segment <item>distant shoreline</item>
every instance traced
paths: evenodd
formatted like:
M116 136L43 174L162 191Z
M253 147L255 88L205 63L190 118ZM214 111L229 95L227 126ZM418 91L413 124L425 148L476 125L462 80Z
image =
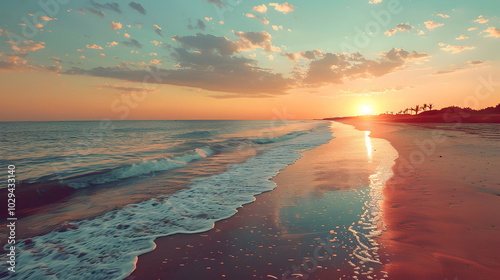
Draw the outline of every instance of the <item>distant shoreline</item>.
M500 123L500 104L495 107L491 107L479 110L475 110L468 108L452 107L448 107L438 110L429 110L416 115L408 114L390 114L370 115L343 117L325 118L322 120L332 120L336 121L341 120L362 120L381 121L399 123Z

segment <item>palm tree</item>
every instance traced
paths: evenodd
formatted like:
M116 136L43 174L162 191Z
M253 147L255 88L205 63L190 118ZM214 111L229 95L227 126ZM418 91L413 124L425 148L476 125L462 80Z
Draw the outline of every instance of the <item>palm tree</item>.
M423 104L423 111L424 111L428 108L428 104Z
M429 110L433 110L431 109L435 106L432 104L428 104L428 105Z
M420 105L416 105L414 111L415 111L415 115L417 115L421 108Z

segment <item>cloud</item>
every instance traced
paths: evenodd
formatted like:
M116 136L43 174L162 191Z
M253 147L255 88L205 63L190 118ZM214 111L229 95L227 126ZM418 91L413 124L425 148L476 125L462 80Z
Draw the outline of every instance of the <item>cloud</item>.
M137 40L133 39L130 38L129 41L123 41L122 44L128 47L135 48L142 48L142 44L140 44Z
M154 59L150 61L150 64L156 65L160 65L164 63L163 62L162 60Z
M84 10L85 9L79 9L74 12L79 13L81 14L84 15L86 14Z
M453 46L448 44L448 45L440 43L440 47L441 46L447 45L444 47L440 49L446 51L453 53L451 54L456 54L461 52L465 50L471 50L477 48L474 46Z
M260 5L253 7L253 11L260 13L265 13L267 10L267 6L265 4L261 4L263 5Z
M239 48L237 44L230 40L224 37L219 37L214 35L197 33L196 35L192 36L173 36L172 40L180 43L182 47L188 50L195 49L201 52L206 53L215 53L224 56L228 56L233 54L239 52Z
M176 69L168 69L160 68L153 63L161 63L153 59L147 67L151 67L161 80L150 79L156 83L193 87L211 91L227 92L240 95L267 94L272 95L285 94L287 89L291 88L294 82L292 78L285 78L279 73L272 73L270 69L264 69L256 65L257 61L241 56L240 51L258 48L272 50L273 46L270 43L271 36L266 32L236 32L239 39L233 42L224 37L198 33L192 36L173 36L172 38L180 47L172 48L171 57L178 62ZM131 68L126 65L120 65L113 67L98 67L87 70L75 67L65 71L65 74L84 75L112 78L134 82L140 82L149 74L147 70Z
M397 31L406 31L410 32L413 28L409 23L400 23L399 25L398 23L394 29L387 30L384 34L385 34L390 37L390 36L394 35Z
M288 12L293 12L295 8L294 7L294 6L286 2L282 4L274 3L270 3L269 6L274 6L276 11L281 12L285 14L290 13Z
M264 17L259 16L251 13L247 13L246 16L246 17L259 19L261 21L266 25L270 24L269 23L269 21Z
M159 46L163 45L163 42L159 42L159 41L154 40L150 42L152 43L156 46Z
M119 4L115 2L111 2L103 4L98 3L93 0L90 0L90 3L95 7L99 9L106 9L111 10L120 14L122 13L120 8Z
M88 8L87 9L87 10L96 15L100 17L105 17L105 13L100 10L95 9L95 8L90 7Z
M94 44L92 45L86 45L86 48L93 49L98 49L102 50L103 48L101 46Z
M377 4L382 2L384 0L370 0L369 3L370 4Z
M41 65L40 67L43 71L44 70L51 72L55 72L57 73L61 71L62 70L62 66L55 65L49 66L45 66Z
M431 74L436 75L448 74L453 73L459 71L466 70L466 68L457 68L453 69L440 71L437 71Z
M428 57L426 53L419 53L415 51L409 52L405 50L393 48L389 51L380 53L380 58L376 60L369 60L359 53L346 54L344 53L326 53L320 59L312 60L309 65L309 69L305 74L303 81L305 85L314 86L324 86L330 84L341 84L346 79L352 79L378 77L391 73L403 67L408 62Z
M39 18L43 21L48 21L57 20L57 18L51 18L47 16L42 16Z
M107 45L107 47L113 47L119 44L115 41L111 41L113 42L108 42Z
M272 25L272 28L276 31L283 30L283 26L282 25L276 26L278 25Z
M396 29L392 29L385 31L384 34L390 37L390 36L394 35L397 31Z
M130 34L126 33L124 33L124 37L129 38L131 37Z
M294 62L301 58L308 60L311 60L323 56L323 54L320 50L316 49L317 50L305 51L304 51L296 53L282 53L281 55L287 58L291 61Z
M460 36L454 39L458 40L462 40L470 38L464 35L460 35Z
M400 31L409 31L413 29L413 27L408 23L404 24L406 23L399 23L401 24L397 24L396 29Z
M203 21L199 19L197 20L197 24L193 26L191 23L191 22L190 18L188 21L189 21L188 29L192 30L197 29L205 30L206 26L204 22Z
M34 41L30 40L28 41L24 41L20 43L9 41L6 42L10 44L11 44L11 49L17 52L21 52L34 51L45 48L45 42L42 42L34 43Z
M51 57L49 57L49 59L54 61L58 64L63 62L61 58L53 56Z
M499 38L500 36L500 29L495 27L489 27L489 28L483 31L484 32L490 33L487 35L483 37L490 37Z
M422 30L420 30L418 34L419 35L423 35L426 33Z
M140 3L132 2L130 2L129 5L131 8L135 10L141 14L145 15L146 13L146 11Z
M35 66L31 65L28 60L24 59L28 56L28 52L19 52L17 53L12 53L6 54L4 53L0 53L0 71L7 72L12 72L35 71L40 71L59 72L62 68L62 66L56 65L50 66L46 66L38 64ZM56 63L60 63L63 61L59 58L55 57L49 57L50 60L54 60Z
M232 32L241 39L236 42L239 50L250 50L260 48L265 50L269 52L274 51L281 51L280 48L272 45L271 40L272 37L267 31L257 32L250 31L246 32L236 32Z
M211 4L214 4L219 7L225 7L226 5L225 3L220 0L204 0L207 2Z
M473 21L481 24L487 23L489 20L484 18L481 14L478 18L479 19L477 19Z
M131 87L115 85L104 84L95 88L100 89L111 89L119 91L122 93L126 94L127 93L131 94L136 93L151 93L158 92L158 89L142 87Z
M450 16L446 14L437 14L437 16L439 16L443 18L449 18Z
M153 26L154 28L154 32L160 36L162 36L163 38L162 31L161 27L157 26L159 25L154 24Z
M0 37L2 35L3 31L4 30L0 29Z
M120 29L122 28L122 24L119 22L115 23L113 20L111 24L110 23L110 28L114 30Z
M167 84L182 86L187 86L212 91L225 92L239 94L243 97L247 94L269 94L274 95L285 94L285 91L291 86L292 80L283 78L281 74L274 74L266 70L250 65L255 61L236 57L223 57L218 55L190 53L182 56L182 59L189 59L190 63L187 66L186 63L178 69L173 70L160 68L153 65L145 66L152 70L144 70L132 69L126 66L104 67L98 67L87 70L75 67L64 72L65 74L82 75L111 78L133 82L142 82L145 77L151 77L150 72L154 72L157 78L153 78L148 81L152 83ZM207 65L208 60L211 64Z
M423 23L425 24L427 29L431 30L444 25L443 23L437 23L434 21L427 21Z
M469 61L466 63L469 63L467 64L472 66L476 65L480 65L488 63L490 63L490 61L486 61L477 60L473 61Z
M477 28L477 27L472 27L466 30L471 31L478 29Z
M210 17L205 17L204 19L208 22L212 20L214 18Z

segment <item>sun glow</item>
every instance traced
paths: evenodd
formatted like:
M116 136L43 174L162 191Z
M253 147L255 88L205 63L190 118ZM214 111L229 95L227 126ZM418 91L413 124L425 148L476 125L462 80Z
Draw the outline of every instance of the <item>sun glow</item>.
M359 107L359 111L360 115L369 115L373 114L373 110L372 106L365 104L364 104Z

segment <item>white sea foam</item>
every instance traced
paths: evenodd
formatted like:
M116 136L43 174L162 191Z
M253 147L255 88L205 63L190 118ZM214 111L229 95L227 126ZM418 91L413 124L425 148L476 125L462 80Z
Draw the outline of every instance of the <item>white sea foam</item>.
M19 252L17 260L19 266L15 275L10 273L6 279L62 279L66 280L77 279L121 279L132 273L137 256L154 249L154 238L180 233L199 233L211 229L216 221L227 218L235 214L240 206L255 201L255 195L274 189L275 185L270 179L287 166L301 157L300 152L322 145L332 139L331 132L328 128L329 123L319 123L317 130L287 140L242 163L231 166L226 172L209 177L194 179L189 187L170 196L163 196L116 210L99 217L74 223L78 228L61 232L55 231L32 239L32 243L19 245ZM153 168L148 163L119 172L116 176L132 176Z
M376 172L370 176L370 185L368 199L364 204L366 209L357 223L353 223L348 229L353 235L357 245L353 253L352 262L356 262L360 264L369 264L367 263L382 264L378 252L379 248L377 243L374 239L382 234L383 229L381 205L383 198L382 192L388 179L392 178L392 168L398 155L397 151L392 147L388 141L377 138L377 149L383 157L373 157L373 161L377 164L377 168ZM362 266L361 274L370 274L373 268L369 266Z

